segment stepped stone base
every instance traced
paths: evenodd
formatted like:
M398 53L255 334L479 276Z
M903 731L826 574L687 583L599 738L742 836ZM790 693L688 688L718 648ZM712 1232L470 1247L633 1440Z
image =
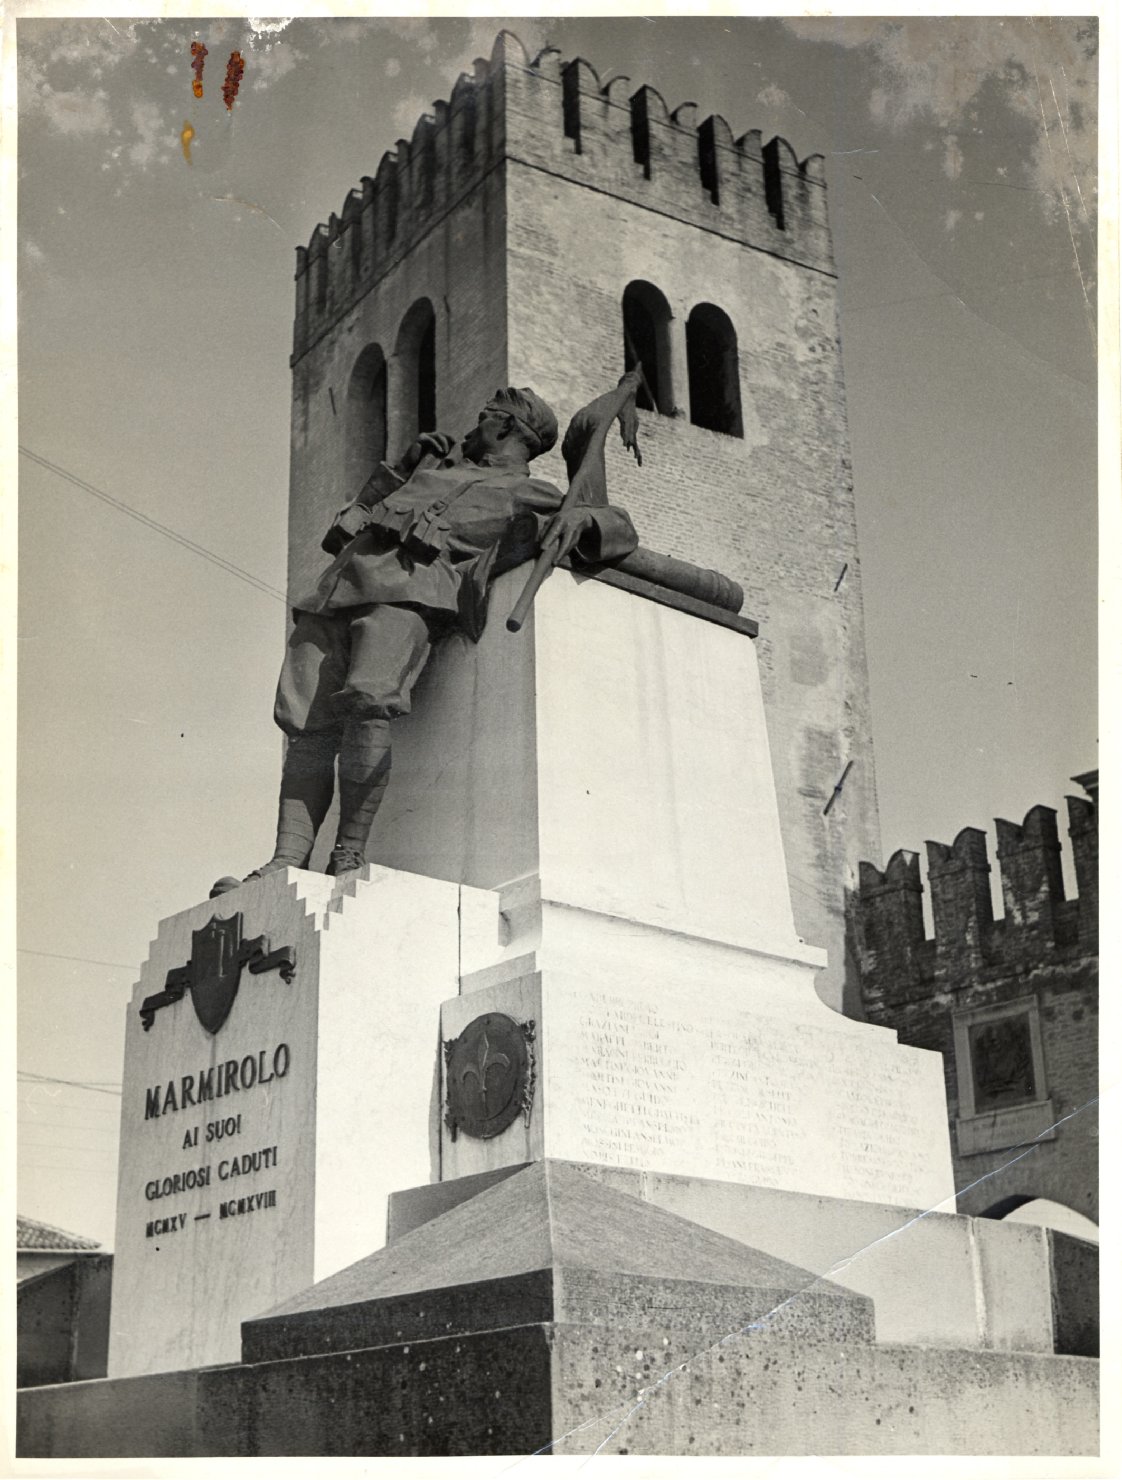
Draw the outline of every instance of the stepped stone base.
M902 1454L1091 1455L1098 1452L1097 1406L1098 1363L1084 1358L806 1340L752 1332L718 1342L695 1335L555 1322L538 1322L502 1330L263 1363L24 1390L18 1398L17 1453L24 1457L384 1456L573 1454L608 1453L741 1456Z
M554 1322L443 1340L244 1368L223 1391L211 1390L211 1440L217 1453L360 1455L589 1454L593 1452L672 1455L939 1454L1083 1454L1097 1452L1097 1364L1074 1358L970 1353L786 1338L752 1332L721 1341L701 1342L687 1335L658 1333L642 1323L626 1330Z
M1098 1356L1098 1247L1068 1235L1037 1226L727 1182L576 1162L567 1164L583 1176L828 1279L833 1285L871 1298L875 1306L875 1340L884 1343ZM388 1241L392 1245L418 1227L525 1169L516 1166L395 1192L389 1198Z
M827 1340L873 1341L873 1302L787 1262L608 1187L564 1163L544 1162L525 1167L368 1257L289 1300L265 1316L242 1324L242 1361L255 1362L425 1338L444 1337L537 1322L695 1332L714 1340L750 1328Z
M875 1343L872 1301L774 1256L619 1191L564 1163L529 1165L404 1233L384 1248L244 1325L241 1364L21 1392L16 1445L21 1456L438 1456L619 1453L677 1455L1019 1454L1083 1455L1097 1452L1097 1362L1081 1357Z

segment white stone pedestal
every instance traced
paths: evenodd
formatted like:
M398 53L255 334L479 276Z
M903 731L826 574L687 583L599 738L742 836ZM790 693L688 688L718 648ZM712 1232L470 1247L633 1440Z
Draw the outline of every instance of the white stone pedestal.
M526 577L522 569L495 583L492 618L478 647L454 642L438 653L412 716L401 724L377 848L382 862L499 888L508 959L501 967L463 976L460 997L442 1009L442 1036L447 1043L483 1012L498 1011L535 1024L537 1073L533 1112L490 1140L442 1132L442 1180L546 1156L900 1205L955 1208L941 1060L937 1054L899 1046L894 1032L845 1019L822 1004L812 982L825 957L795 934L754 642L742 632L597 581L558 571L546 582L522 634L507 633L503 621Z
M383 865L493 889L523 878L540 899L710 940L737 944L822 966L824 954L799 942L793 925L754 641L742 633L562 569L554 572L539 592L530 619L518 635L506 631L505 620L529 574L526 566L494 582L488 626L477 646L458 635L438 647L417 689L412 714L394 723L394 767L371 853Z
M440 881L374 867L340 887L321 874L290 870L248 884L163 922L128 1009L109 1363L111 1377L238 1360L241 1322L384 1244L388 1193L436 1177L437 1142L434 1074L440 1001L456 992L461 971L497 957L496 897ZM266 934L271 948L291 947L296 958L293 980L243 967L229 1016L213 1034L200 1023L191 993L156 1010L146 1031L139 1010L192 955L192 933L241 912L245 938Z
M307 871L273 875L164 921L130 1008L126 1049L110 1371L114 1377L237 1359L239 1323L382 1246L390 1191L546 1157L913 1207L954 1206L940 1056L899 1046L892 1031L850 1021L823 1005L812 984L824 956L795 935L754 645L745 632L592 579L556 571L541 591L528 628L510 635L503 622L527 575L524 568L495 582L492 619L477 647L455 638L438 648L408 717L394 728L394 770L374 841L378 861L346 886ZM441 1046L489 1010L535 1023L535 1089L528 1113L490 1140L448 1131ZM146 1032L138 1011L193 954L192 932L241 912L244 935L296 951L295 979L244 970L227 1020L208 1032L190 994L156 1010Z
M936 1053L899 1045L889 1031L841 1019L816 998L808 972L805 985L812 998L803 1017L768 1011L752 978L772 965L746 954L742 960L639 961L589 958L477 989L444 1004L441 1016L444 1041L453 1040L482 1013L501 1013L534 1027L534 1091L530 1113L490 1140L442 1129L441 1175L444 1180L546 1158L927 1210L955 1211L941 1061Z

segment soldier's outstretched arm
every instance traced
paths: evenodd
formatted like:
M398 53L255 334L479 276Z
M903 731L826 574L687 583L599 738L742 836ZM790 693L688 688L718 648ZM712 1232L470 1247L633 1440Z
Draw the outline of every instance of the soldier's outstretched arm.
M545 527L541 552L525 587L507 621L508 630L520 631L538 590L552 568L572 549L593 563L621 557L637 547L638 539L627 513L607 503L604 446L609 425L618 419L622 440L640 464L635 399L642 368L638 365L623 375L616 388L583 408L573 419L562 446L571 482L558 511Z

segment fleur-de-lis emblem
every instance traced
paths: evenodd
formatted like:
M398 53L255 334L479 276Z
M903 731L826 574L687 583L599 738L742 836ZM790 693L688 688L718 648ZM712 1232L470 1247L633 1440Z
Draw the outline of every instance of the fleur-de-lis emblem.
M485 1030L481 1041L477 1063L468 1063L460 1073L461 1084L465 1085L469 1075L476 1079L484 1115L490 1114L487 1098L487 1070L493 1067L510 1068L510 1057L500 1052L492 1055L489 1037Z
M444 1042L446 1096L445 1120L454 1141L461 1130L471 1136L485 1139L502 1134L522 1114L529 1125L534 1079L533 1054L534 1022L519 1023L506 1014L493 1011L474 1018L458 1037Z

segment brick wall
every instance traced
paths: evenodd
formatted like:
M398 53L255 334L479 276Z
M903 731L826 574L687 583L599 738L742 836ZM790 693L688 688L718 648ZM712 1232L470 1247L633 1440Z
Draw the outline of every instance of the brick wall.
M357 408L347 395L354 366L367 345L380 344L393 390L394 352L403 319L413 303L426 296L435 310L438 426L462 433L476 416L482 399L508 380L506 372L506 203L501 169L482 180L412 244L410 251L391 263L372 290L361 295L294 360L289 519L289 594L295 596L319 575L327 561L319 546L334 513L360 491L347 481L353 465L347 456L347 442ZM402 449L389 446L391 458Z
M960 1212L981 1213L1016 1199L1048 1198L1096 1220L1098 1215L1097 1042L1098 1002L1097 820L1095 806L1085 798L1068 797L1069 837L1080 895L1065 898L1055 811L1035 806L1020 825L997 820L998 849L1004 916L994 919L990 896L990 867L984 832L965 828L951 845L927 843L935 935L925 938L918 855L899 851L883 872L863 863L856 909L864 1012L869 1021L896 1029L902 1042L943 1053ZM1007 1022L1024 1020L1031 1030L1032 1058L1022 1066L1033 1082L987 1099L984 1074L979 1096L970 1033L972 1026ZM1078 778L1093 796L1098 779ZM1014 1053L1011 1081L1018 1072Z
M567 414L614 381L623 368L621 298L628 281L644 278L662 290L679 325L698 302L713 301L729 314L738 336L743 439L696 427L684 418L640 413L644 466L638 469L614 440L608 457L611 496L630 509L644 544L729 574L746 590L745 612L761 622L759 644L767 717L797 929L805 939L830 951L830 967L818 988L835 1007L842 1002L845 885L855 877L859 860L879 848L858 552L832 277L609 195L513 162L508 168L510 365L514 380L533 384ZM856 761L840 796L825 816L823 810L848 760ZM680 396L684 374L680 360L673 390Z

